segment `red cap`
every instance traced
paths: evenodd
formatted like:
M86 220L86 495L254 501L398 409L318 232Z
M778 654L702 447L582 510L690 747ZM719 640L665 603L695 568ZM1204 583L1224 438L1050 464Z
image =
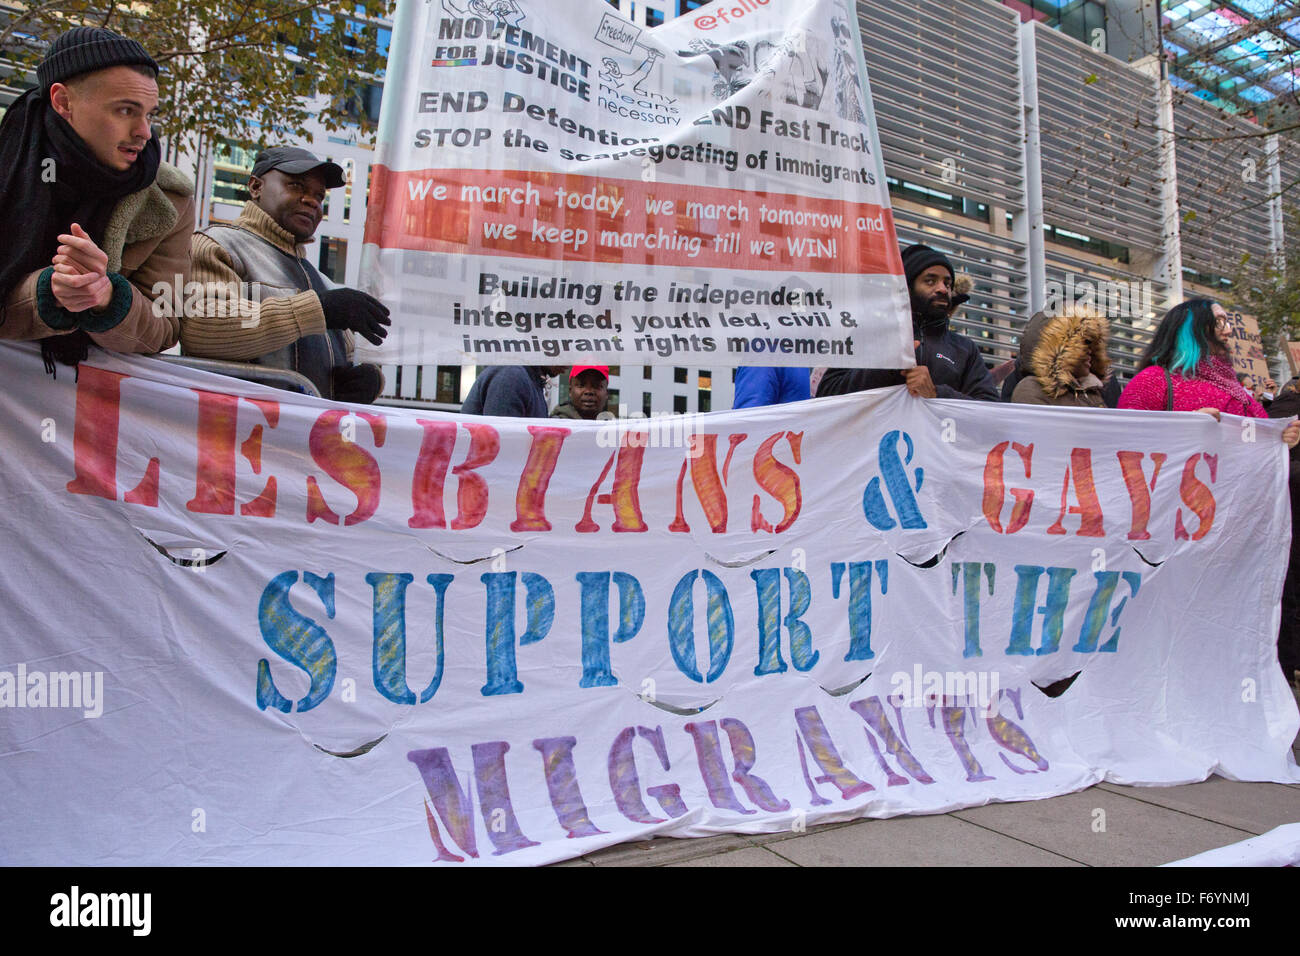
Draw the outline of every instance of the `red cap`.
M575 378L585 371L590 370L598 371L607 381L609 378L609 367L600 365L576 365L571 368L570 379Z

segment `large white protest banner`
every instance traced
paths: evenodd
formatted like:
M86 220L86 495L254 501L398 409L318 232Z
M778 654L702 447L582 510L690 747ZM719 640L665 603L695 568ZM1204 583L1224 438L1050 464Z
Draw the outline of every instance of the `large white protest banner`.
M500 364L600 363L907 367L914 361L904 284L854 9L846 0L727 0L652 29L635 26L600 0L431 0L397 5L367 217L362 285L394 309L394 332L369 357L395 364L482 362Z
M914 400L901 388L769 408L650 421L524 421L338 405L143 359L96 354L73 380L45 376L34 347L0 347L0 399L3 634L0 657L0 860L13 864L542 863L644 836L781 831L862 816L882 817L1062 794L1098 781L1173 785L1220 774L1242 780L1300 781L1290 750L1300 719L1275 657L1287 532L1286 460L1278 423L1192 415Z

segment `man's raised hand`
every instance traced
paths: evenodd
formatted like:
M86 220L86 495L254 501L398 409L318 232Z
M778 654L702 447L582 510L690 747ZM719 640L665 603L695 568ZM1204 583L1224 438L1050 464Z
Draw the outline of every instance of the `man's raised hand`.
M51 277L51 291L60 305L69 312L77 313L92 309L105 309L112 300L113 287L107 276L107 256L79 225L74 222L69 233L58 236L60 244L52 261L54 273Z
M353 289L339 288L320 293L319 297L325 318L326 327L332 329L347 329L361 335L375 345L382 344L388 333L386 326L391 324L388 308L372 296Z

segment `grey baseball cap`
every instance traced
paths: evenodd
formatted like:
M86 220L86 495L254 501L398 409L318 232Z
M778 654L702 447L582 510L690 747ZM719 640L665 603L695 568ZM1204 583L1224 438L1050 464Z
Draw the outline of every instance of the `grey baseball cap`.
M291 175L297 175L319 169L325 179L327 188L336 188L345 185L345 177L342 167L334 163L320 159L306 149L298 147L271 147L262 151L257 155L251 174L260 178L270 171L276 169Z

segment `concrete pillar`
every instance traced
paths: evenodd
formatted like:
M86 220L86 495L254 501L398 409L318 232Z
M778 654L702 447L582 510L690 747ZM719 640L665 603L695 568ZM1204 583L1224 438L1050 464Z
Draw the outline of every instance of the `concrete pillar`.
M1026 210L1024 215L1015 219L1014 226L1015 238L1026 247L1029 294L1028 314L1032 315L1046 307L1046 278L1043 198L1042 193L1041 150L1036 59L1036 43L1033 22L1027 22L1020 25L1020 46L1025 138L1023 153L1026 190Z

